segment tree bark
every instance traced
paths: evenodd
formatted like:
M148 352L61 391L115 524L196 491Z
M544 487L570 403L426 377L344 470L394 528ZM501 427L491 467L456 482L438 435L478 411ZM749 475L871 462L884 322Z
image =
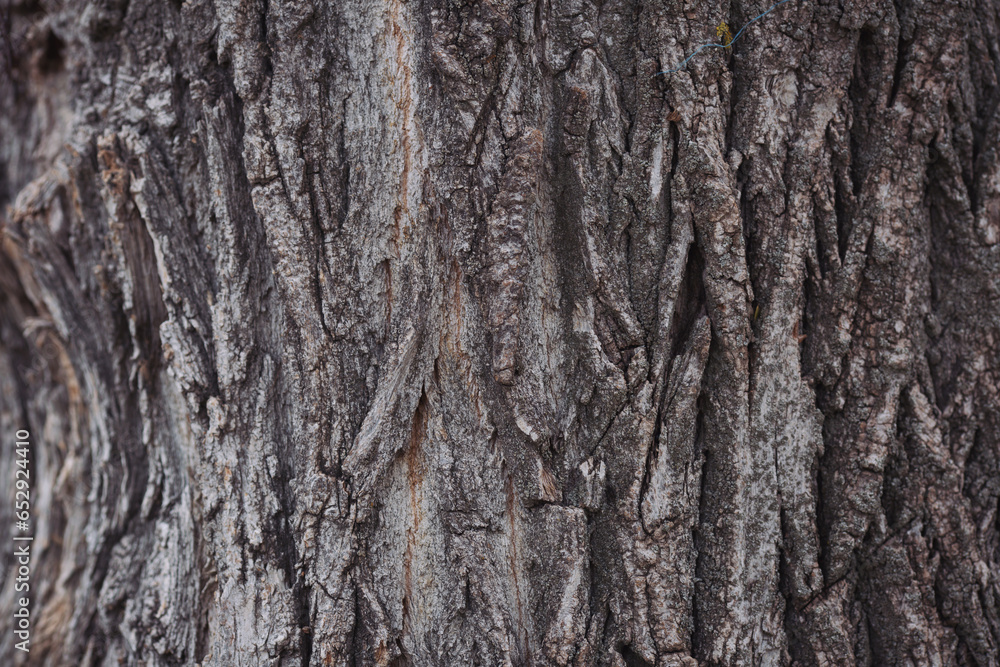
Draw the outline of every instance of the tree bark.
M30 654L15 649L15 541L2 541L0 660L42 665L348 665L367 666L998 665L1000 564L1000 4L987 1L790 0L750 26L730 48L706 48L679 72L666 74L727 21L733 32L769 7L765 4L563 0L538 1L4 0L0 140L0 526L14 526L15 431L29 430L33 538Z

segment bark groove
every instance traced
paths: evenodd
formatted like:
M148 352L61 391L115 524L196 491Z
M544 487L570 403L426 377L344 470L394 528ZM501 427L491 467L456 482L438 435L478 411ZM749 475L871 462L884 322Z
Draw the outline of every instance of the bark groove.
M703 51L681 72L656 77L713 35L720 20L739 27L767 6L602 0L406 0L278 3L267 0L9 0L0 10L0 226L0 461L14 461L14 431L31 430L33 549L31 654L15 651L11 613L0 614L0 653L31 665L525 665L643 667L707 665L998 665L1000 635L1000 11L987 0L792 0L753 25L732 48ZM4 543L0 609L15 608L13 544ZM14 473L2 473L0 497L13 499ZM14 525L13 504L3 501L0 525Z

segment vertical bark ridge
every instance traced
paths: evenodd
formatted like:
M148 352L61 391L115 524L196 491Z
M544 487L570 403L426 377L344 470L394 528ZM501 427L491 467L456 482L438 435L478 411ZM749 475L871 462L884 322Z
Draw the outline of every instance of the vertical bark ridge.
M988 3L790 1L753 25L732 48L703 51L678 73L655 77L712 36L721 20L738 26L767 6L578 0L450 2L440 0L285 4L259 0L12 3L4 12L0 141L0 428L33 432L33 664L594 665L997 664L998 658L998 276L1000 221L997 10ZM1 572L0 606L14 607L14 578ZM0 619L0 650L14 656L9 613ZM2 437L0 456L13 461L11 439ZM0 495L11 492L11 475L0 475Z

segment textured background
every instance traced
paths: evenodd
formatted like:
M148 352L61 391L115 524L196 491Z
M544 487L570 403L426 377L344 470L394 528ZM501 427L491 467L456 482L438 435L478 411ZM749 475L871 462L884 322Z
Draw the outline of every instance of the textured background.
M0 526L13 525L13 432L31 428L34 518L32 665L672 666L689 665L998 665L1000 452L1000 5L989 0L792 0L752 26L732 50L705 50L681 73L661 76L728 21L735 31L767 4L628 0L343 0L5 0L2 9L0 100ZM0 662L13 655L13 543L0 539Z

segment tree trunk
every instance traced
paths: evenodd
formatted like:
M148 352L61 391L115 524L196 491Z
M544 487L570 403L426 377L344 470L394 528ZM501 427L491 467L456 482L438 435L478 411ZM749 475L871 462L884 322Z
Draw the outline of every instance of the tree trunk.
M705 48L677 73L668 73L727 21L733 34L767 4L559 0L270 2L266 0L5 0L0 93L0 286L0 525L15 535L16 431L29 431L31 497L30 654L17 649L17 541L2 541L0 661L42 665L672 666L689 665L997 665L1000 636L1000 10L994 1L790 0L751 25L730 48Z

